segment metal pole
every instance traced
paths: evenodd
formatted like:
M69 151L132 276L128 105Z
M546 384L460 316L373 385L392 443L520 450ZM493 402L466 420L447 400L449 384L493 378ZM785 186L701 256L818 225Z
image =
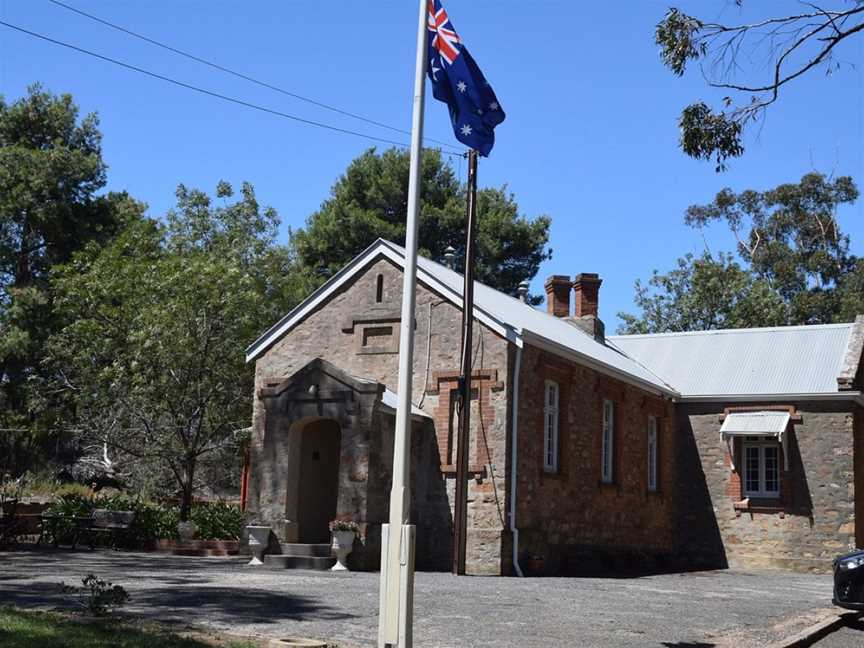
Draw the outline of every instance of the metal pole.
M381 610L379 610L379 645L410 648L413 605L413 535L408 529L410 513L410 450L416 274L417 268L417 243L425 83L427 56L427 0L419 0L419 15L413 108L406 232L400 331L400 343L397 408L395 428L392 485L390 497L389 528L387 546L382 548Z
M473 297L475 254L476 220L477 151L471 150L469 154L467 214L462 321L461 361L459 387L459 429L458 433L454 517L453 574L465 575L467 527L468 464L469 460L470 416L473 337Z

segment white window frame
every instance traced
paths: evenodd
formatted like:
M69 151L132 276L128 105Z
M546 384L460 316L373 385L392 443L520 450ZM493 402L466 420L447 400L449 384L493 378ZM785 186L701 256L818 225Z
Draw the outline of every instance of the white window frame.
M647 485L650 492L658 492L658 419L654 416L649 416L648 423L647 439L648 451L648 478Z
M557 472L559 463L559 418L560 396L560 386L556 381L546 380L544 387L544 441L543 452L544 460L543 467L545 472Z
M750 497L772 499L778 499L780 495L780 486L782 477L781 458L781 446L775 437L752 437L748 436L743 439L741 454L742 471L741 475L742 481L742 491L745 498ZM766 490L766 471L765 450L770 447L776 449L777 455L776 463L777 479L777 490ZM758 473L757 477L758 489L754 490L748 489L750 467L747 458L747 448L755 448L758 453Z
M614 404L612 400L603 400L603 409L601 439L601 481L605 484L610 484L614 482Z

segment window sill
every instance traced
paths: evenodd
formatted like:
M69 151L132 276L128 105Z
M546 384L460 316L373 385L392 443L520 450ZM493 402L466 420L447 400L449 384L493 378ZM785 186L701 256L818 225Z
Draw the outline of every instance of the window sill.
M620 485L616 482L607 482L599 481L598 485L601 491L603 491L620 493Z
M780 498L746 498L743 500L734 502L733 507L736 513L736 517L740 517L742 512L752 514L759 513L772 514L779 513L781 518L785 518L786 508Z
M469 464L467 472L469 477L479 480L485 478L487 474L485 465ZM445 464L440 467L441 473L447 476L453 476L455 477L457 470L456 466L452 464Z
M567 472L560 469L555 470L551 470L544 468L541 471L541 479L565 480L570 476Z
M663 494L663 492L658 489L653 490L647 489L646 492L646 496L650 498L662 498Z

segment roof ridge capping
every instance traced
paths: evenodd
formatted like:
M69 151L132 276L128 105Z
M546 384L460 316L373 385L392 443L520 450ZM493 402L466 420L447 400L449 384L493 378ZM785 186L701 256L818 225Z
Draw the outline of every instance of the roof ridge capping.
M630 338L668 337L683 336L716 335L733 334L744 334L758 332L782 332L811 331L815 329L853 328L857 325L858 319L853 323L808 324L800 325L720 329L714 329L691 331L680 331L657 333L625 334L614 335L606 337L617 339Z
M864 353L864 314L857 316L852 326L849 337L846 350L841 364L840 371L837 378L838 389L841 391L853 390L856 377L858 375Z

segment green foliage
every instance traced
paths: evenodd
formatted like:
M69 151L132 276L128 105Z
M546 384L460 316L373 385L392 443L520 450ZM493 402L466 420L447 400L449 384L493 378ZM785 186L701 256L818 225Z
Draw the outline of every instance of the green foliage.
M728 189L721 190L711 204L691 206L686 213L684 222L695 227L703 227L721 221L733 232L738 242L738 252L754 276L767 282L789 308L788 322L794 324L825 323L836 321L841 309L838 288L854 270L856 259L849 251L849 236L840 231L835 215L838 206L855 202L859 192L851 177L839 177L832 181L818 173L810 173L803 176L799 183L788 183L763 192L749 190L736 194Z
M227 200L218 208L205 193L180 186L177 191L177 208L169 213L165 225L143 220L131 224L106 247L90 246L57 272L53 283L57 305L69 323L49 341L52 365L63 368L64 382L73 386L67 392L87 427L87 441L142 460L147 471L161 470L173 477L181 494L181 517L188 518L200 458L236 445L232 431L245 426L251 415L252 372L246 367L243 348L289 308L292 276L275 271L291 264L286 250L273 243L278 221L274 210L260 208L251 185L244 184L236 201L229 184L220 182L216 196Z
M703 23L699 20L685 14L676 8L670 8L662 21L655 28L655 43L660 46L661 60L678 76L682 76L689 60L696 60L707 53L707 44L698 39L699 30L703 28Z
M856 260L854 268L845 275L838 289L839 312L837 317L838 321L852 321L858 314L864 314L864 258L860 258Z
M688 155L696 159L710 160L714 156L716 165L715 170L718 172L726 170L726 159L730 157L739 157L743 154L742 133L743 124L723 113L714 113L704 102L698 102L684 108L679 121L681 149Z
M94 508L116 511L135 511L135 517L128 538L133 547L146 548L156 539L177 539L177 525L180 520L180 508L176 505L168 505L126 495L122 493L86 495L69 493L58 497L45 513L63 517L57 526L60 542L67 543L71 541L75 526L74 517L88 517ZM239 540L245 521L239 508L224 502L212 502L192 505L189 519L197 525L199 539Z
M193 507L190 518L198 528L198 537L202 539L212 539L239 540L245 523L243 515L238 507L222 502L214 502Z
M670 332L781 325L786 323L786 308L783 302L764 280L755 279L735 261L732 255L719 255L715 258L706 253L700 257L688 255L678 260L676 269L664 274L655 271L647 286L637 280L635 302L641 312L639 316L625 313L618 313L624 323L618 332L626 334Z
M820 173L809 173L796 184L784 184L765 192L748 190L737 194L728 189L721 190L711 204L690 206L687 210L684 221L692 227L703 228L720 221L732 231L738 242L737 258L744 262L740 265L733 254L704 255L698 259L690 255L678 261L678 268L665 274L654 273L647 286L637 281L635 301L641 315L619 314L623 321L622 333L638 333L839 322L852 320L857 313L864 312L864 261L851 254L849 236L840 231L835 215L838 206L854 202L859 195L855 184L849 176L830 180Z
M93 492L91 488L82 484L73 482L68 482L57 486L53 493L53 494L59 498L69 496L88 500L93 498Z
M163 648L213 648L214 644L212 635L199 638L191 635L187 629L183 637L171 631L170 627L137 621L133 624L115 617L88 619L87 624L57 613L15 609L7 607L0 609L0 632L4 648L149 648L156 646ZM218 645L228 648L258 648L259 642L220 641Z
M71 586L61 582L60 587L62 593L75 595L75 602L89 613L95 616L104 616L113 610L126 604L130 597L127 591L123 587L104 580L91 573L82 578L82 587Z
M46 339L59 327L59 317L54 308L47 285L53 265L67 261L75 251L91 241L102 243L110 238L126 220L139 216L143 207L122 194L95 195L105 184L105 165L101 156L101 138L95 113L79 119L78 109L69 95L54 95L35 85L29 89L28 95L9 105L0 96L0 332L0 427L15 430L0 436L0 457L7 457L18 473L23 472L43 449L56 444L55 422L62 413L46 387L52 378L43 363Z
M72 493L59 496L51 506L44 513L60 517L51 528L56 537L48 539L61 543L67 544L72 542L77 525L76 518L88 517L94 507L92 498Z
M676 76L682 76L690 63L698 62L703 79L709 87L723 89L731 94L722 98L723 109L716 112L700 101L686 107L680 116L681 146L686 154L697 159L714 159L718 173L726 169L726 159L743 155L742 137L745 127L760 118L769 106L778 100L782 88L813 69L824 66L827 75L841 67L835 47L843 41L864 33L864 3L854 2L830 12L812 4L787 16L770 16L736 25L705 22L671 7L655 29L655 43L659 46L661 62ZM752 75L766 74L762 81L752 81Z
M409 170L409 152L393 148L379 154L373 147L353 161L331 190L331 195L307 221L305 228L292 233L292 243L296 249L307 289L316 287L380 237L404 244ZM505 188L495 189L478 189L477 210L477 255L476 278L513 296L521 281L530 279L537 273L540 263L552 255L546 249L550 219L546 215L530 219L521 214L514 198ZM438 151L425 151L423 159L421 181L421 198L418 246L421 254L440 261L448 245L457 250L456 267L461 270L464 255L465 189Z

